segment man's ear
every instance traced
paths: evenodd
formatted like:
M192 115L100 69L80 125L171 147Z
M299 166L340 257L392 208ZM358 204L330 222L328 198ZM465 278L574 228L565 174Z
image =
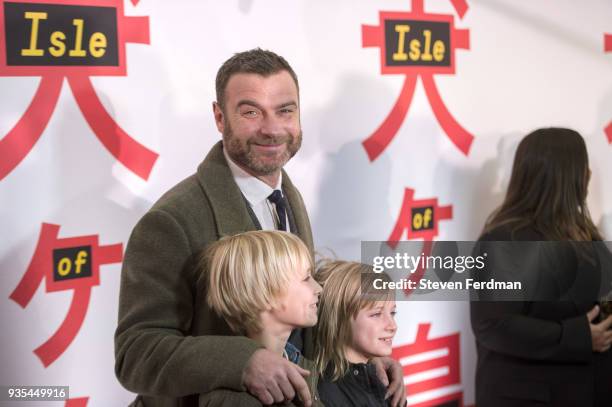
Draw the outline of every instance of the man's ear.
M213 112L216 126L219 132L223 134L224 132L224 115L223 111L218 103L219 102L213 102L212 107L213 105Z

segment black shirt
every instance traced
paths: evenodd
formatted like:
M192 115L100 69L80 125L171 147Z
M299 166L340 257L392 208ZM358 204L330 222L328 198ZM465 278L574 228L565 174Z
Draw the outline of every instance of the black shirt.
M328 368L324 375L320 379L318 384L319 396L326 407L386 407L390 406L390 400L388 403L384 398L386 389L376 375L376 370L373 364L358 363L360 364L350 364L346 374L336 382L331 382L331 369Z

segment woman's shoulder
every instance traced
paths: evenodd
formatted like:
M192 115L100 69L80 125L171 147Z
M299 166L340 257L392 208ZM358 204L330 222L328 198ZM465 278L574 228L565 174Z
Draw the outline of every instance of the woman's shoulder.
M483 232L478 241L539 241L546 240L542 234L531 224L507 223L505 224L499 225Z

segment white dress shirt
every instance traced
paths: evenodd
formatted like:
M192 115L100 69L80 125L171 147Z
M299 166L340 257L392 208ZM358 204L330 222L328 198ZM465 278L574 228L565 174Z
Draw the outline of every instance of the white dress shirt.
M276 189L282 192L281 186L282 184L282 172L280 175L276 187L272 188L267 184L261 180L251 175L238 166L228 155L224 147L223 151L234 179L240 190L250 205L263 230L276 230L277 218L276 209L274 204L270 202L267 198ZM290 228L288 218L286 224L288 229Z

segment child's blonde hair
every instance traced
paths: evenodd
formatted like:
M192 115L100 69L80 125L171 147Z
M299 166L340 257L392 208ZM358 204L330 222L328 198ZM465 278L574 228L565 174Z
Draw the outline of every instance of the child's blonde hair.
M315 327L315 360L317 371L322 376L328 367L332 367L331 380L335 381L344 376L349 365L345 352L346 347L352 343L351 320L356 318L360 310L371 307L378 301L389 301L394 299L394 293L390 290L377 290L373 288L374 279L381 279L386 282L391 281L388 275L383 273L374 273L371 266L356 262L342 261L328 261L321 266L315 275L316 280L324 287L320 297L318 323Z
M278 231L250 231L225 238L211 244L204 254L205 270L208 274L208 286L207 301L210 307L220 316L224 318L232 330L239 334L262 331L260 314L274 304L277 298L287 290L291 276L305 268L311 271L313 263L310 252L300 238L290 233Z

